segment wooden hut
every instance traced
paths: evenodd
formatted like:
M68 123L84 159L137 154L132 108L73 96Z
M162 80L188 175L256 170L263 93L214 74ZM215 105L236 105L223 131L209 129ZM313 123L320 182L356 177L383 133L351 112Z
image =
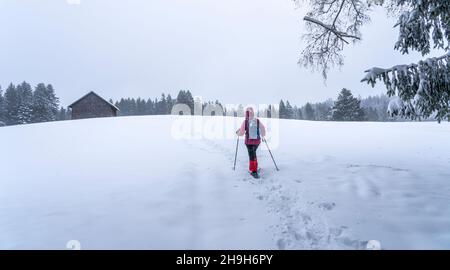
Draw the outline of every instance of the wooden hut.
M91 91L70 105L72 119L98 118L99 117L113 117L117 116L119 109L114 105L103 98L97 94L95 92Z

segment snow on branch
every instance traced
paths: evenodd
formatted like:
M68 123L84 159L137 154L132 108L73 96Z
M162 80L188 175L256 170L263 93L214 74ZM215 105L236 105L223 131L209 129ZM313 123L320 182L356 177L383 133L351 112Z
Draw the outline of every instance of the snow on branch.
M388 96L397 96L401 99L402 108L395 110L395 114L414 119L422 117L429 117L433 115L438 121L448 118L450 119L450 52L438 57L429 58L409 65L397 65L390 68L383 68L375 67L365 71L367 73L360 82L366 82L373 87L379 79L386 85Z
M409 69L413 69L418 67L418 64L414 63L407 65L397 65L390 68L384 68L374 67L364 71L367 73L361 81L361 82L365 82L366 81L372 85L373 86L375 85L376 81L376 79L381 79L382 75L386 76L388 72L401 72L406 73ZM450 59L450 52L447 53L439 57L435 57L426 59L425 62L429 63L430 64L436 61L446 60Z

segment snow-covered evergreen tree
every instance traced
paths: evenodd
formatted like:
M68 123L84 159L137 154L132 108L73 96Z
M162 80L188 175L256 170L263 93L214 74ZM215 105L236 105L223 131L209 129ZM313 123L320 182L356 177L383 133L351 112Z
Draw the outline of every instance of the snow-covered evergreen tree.
M284 101L282 100L280 100L279 107L279 118L282 119L286 119L287 117L286 111L286 107Z
M159 101L156 105L156 114L160 115L164 115L168 114L168 107L166 99L164 92L161 96L161 99Z
M331 112L333 104L332 100L331 99L324 102L321 102L314 104L315 118L315 120L322 121L330 120L331 116Z
M24 124L31 123L32 121L32 111L33 95L33 91L31 85L25 82L20 83L22 84L17 85L17 94L19 102L18 105L18 123L20 124Z
M390 98L386 95L378 95L376 96L370 96L361 100L361 106L366 112L367 117L369 121L385 121L394 120L389 116L388 111L388 105L390 101Z
M57 120L58 109L58 105L59 101L55 94L53 87L50 85L46 85L41 83L36 86L33 97L32 110L32 122L42 122L53 121Z
M3 122L5 125L7 121L7 119L6 102L4 96L3 97L3 92L0 85L0 122Z
M294 117L294 113L293 108L289 102L290 101L286 101L286 108L285 106L286 112L286 119L293 119Z
M136 115L145 115L146 113L146 102L143 98L142 100L140 97L136 100Z
M294 119L294 115L295 115L294 109L288 100L286 103L282 100L280 100L279 107L279 118L284 119Z
M137 105L136 100L135 98L131 98L129 101L129 115L137 115Z
M385 6L388 12L399 18L395 26L399 31L398 39L394 48L404 54L412 50L418 51L424 56L430 53L431 48L445 50L443 56L421 60L416 63L398 65L388 68L375 67L368 70L366 76L361 80L374 86L378 80L385 84L388 96L397 96L401 101L401 108L394 110L397 114L414 119L420 117L435 116L439 121L450 118L450 5L449 0L439 0L435 1L421 0L308 0L311 10L304 19L307 23L308 32L305 36L307 45L299 62L305 66L321 70L325 78L330 67L343 64L342 49L351 41L359 41L362 36L360 30L361 26L369 20L369 13L373 5Z
M172 109L174 104L174 100L172 98L170 94L168 94L166 99L167 105L167 114L171 114Z
M153 101L149 98L146 103L146 113L149 115L154 115L155 113L155 107Z
M45 121L47 112L47 105L48 107L46 96L46 89L45 84L41 83L35 87L34 96L33 94L32 115L32 120L34 123L43 122Z
M58 120L71 120L71 110L72 109L68 108L61 107L58 114Z
M369 108L363 108L365 117L366 117L366 120L371 121L379 121L379 117L378 113L376 109L372 107L367 107Z
M307 102L304 108L304 119L309 120L315 120L315 112L311 104L311 103Z
M364 111L360 105L360 100L354 97L353 96L350 90L344 88L341 91L336 102L335 103L332 110L332 119L335 121L364 121Z
M294 109L296 113L296 119L300 119L298 120L304 119L302 111L302 109L300 108L295 107Z
M68 120L67 114L68 114L66 109L63 107L61 107L58 111L57 115L57 119L55 120L60 121Z
M6 114L6 124L9 125L14 125L19 124L19 99L17 91L15 85L11 83L5 91L4 98L5 96L6 109L7 113Z
M48 110L49 108L48 115L48 120L46 121L55 121L56 119L57 114L59 105L59 99L56 95L55 91L52 85L50 84L48 84L46 88L48 90L46 91L49 104Z

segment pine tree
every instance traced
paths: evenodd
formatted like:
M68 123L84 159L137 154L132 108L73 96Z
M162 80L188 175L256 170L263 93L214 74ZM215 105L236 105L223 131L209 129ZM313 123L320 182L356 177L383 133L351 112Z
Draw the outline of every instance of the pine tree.
M332 112L332 119L335 121L363 121L365 116L363 110L360 105L360 100L354 97L353 96L350 90L343 88L340 93L337 100L334 105Z
M72 113L71 108L67 107L66 112L66 120L71 120L72 118Z
M33 123L44 122L46 118L48 102L46 96L47 96L46 92L46 88L45 84L41 83L35 87L34 96L33 94L32 115L32 119Z
M134 98L131 98L130 102L129 100L129 109L130 115L137 115L137 104L135 99Z
M154 115L155 109L154 102L149 98L146 103L146 114L149 115Z
M63 107L61 107L58 112L57 117L57 121L61 121L68 120L67 115L67 110Z
M315 113L313 108L311 104L309 103L310 102L306 103L304 110L304 118L307 120L315 120L314 117Z
M53 121L57 120L58 112L58 105L59 101L55 94L53 87L50 85L47 86L43 83L39 83L35 88L32 105L32 121L36 123L40 122L44 122Z
M137 111L137 115L146 115L146 101L144 99L138 98L136 101Z
M18 85L16 89L18 98L18 116L17 114L19 124L24 124L31 123L32 121L32 112L33 92L31 87L28 83L24 82L19 85Z
M266 110L266 117L268 118L272 118L272 105L269 104L267 109Z
M46 94L48 102L48 106L47 117L46 121L54 121L56 120L59 104L59 100L56 96L55 91L52 85L50 84L48 84L46 88Z
M285 114L286 119L293 119L294 114L293 109L289 102L290 101L286 101Z
M6 125L7 119L6 102L2 92L1 85L0 88L0 122L1 122Z
M122 107L119 107L119 108L122 112L124 116L128 116L131 115L130 100L130 98L126 98L126 99L121 100L121 103L120 101Z
M121 116L125 116L126 114L125 110L124 109L124 100L122 97L118 102L117 100L115 106L119 108L119 115Z
M19 99L18 94L16 88L16 86L11 83L8 87L5 92L5 98L6 112L7 110L6 117L6 124L9 125L14 125L19 124Z
M368 120L373 121L385 121L392 120L388 113L388 108L390 100L389 96L383 95L379 95L381 96L370 96L361 100L361 107L363 107L367 113L367 116ZM375 117L375 111L377 115Z
M304 119L303 114L301 108L297 108L296 111L297 115L297 119L302 120L300 119Z
M322 121L330 120L331 116L331 112L333 104L333 102L331 101L324 101L326 102L321 102L317 103L314 105L315 115L315 120Z
M279 107L279 118L282 119L286 119L287 117L286 108L285 104L283 100L280 100Z
M168 110L168 108L166 100L165 94L163 94L162 93L161 98L156 105L156 114L161 115L166 115Z
M379 117L378 113L376 109L372 107L367 107L369 108L363 108L365 116L368 121L379 121Z
M194 108L195 104L194 99L190 91L188 90L187 89L186 96L187 102L186 104L190 107L192 115L194 114Z
M171 114L172 113L172 109L174 104L174 100L172 98L170 94L168 94L166 99L167 105L167 114Z
M122 116L122 111L120 109L120 105L119 101L116 101L114 104L118 109L119 107L119 111L117 113L118 116Z

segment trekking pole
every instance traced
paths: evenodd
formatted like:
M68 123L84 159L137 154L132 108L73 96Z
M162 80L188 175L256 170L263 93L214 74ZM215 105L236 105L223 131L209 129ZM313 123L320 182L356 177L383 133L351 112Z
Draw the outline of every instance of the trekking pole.
M275 166L277 171L279 171L279 168L278 168L273 156L267 142L265 138L264 137L262 138L265 143L268 150Z
M236 150L235 153L235 157L233 170L235 170L236 164L237 155L239 142L239 135L237 138Z

